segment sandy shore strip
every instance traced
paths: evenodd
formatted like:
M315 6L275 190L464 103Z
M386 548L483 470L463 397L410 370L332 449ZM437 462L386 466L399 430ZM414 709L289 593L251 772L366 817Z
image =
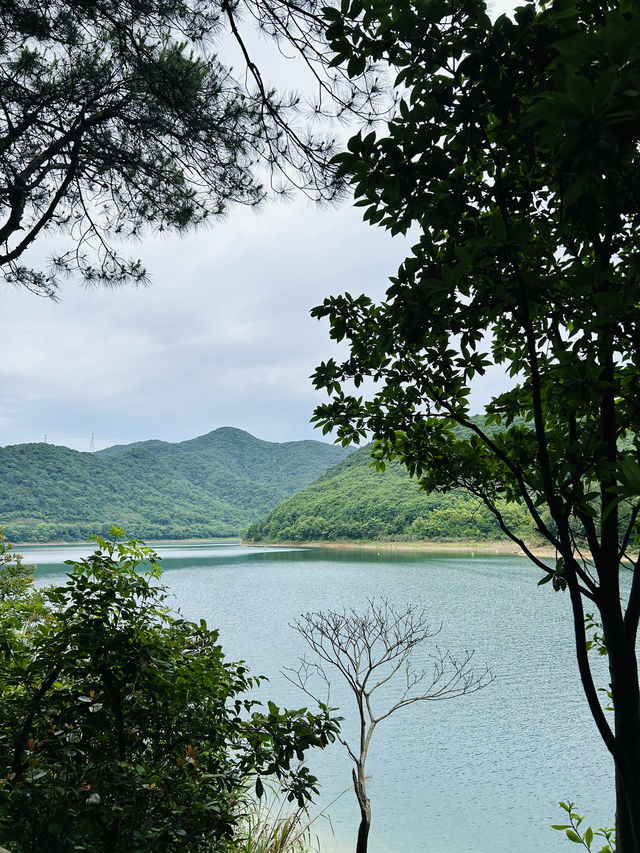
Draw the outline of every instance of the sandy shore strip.
M496 540L476 542L465 541L459 542L408 541L399 541L327 542L323 541L301 542L276 542L268 543L260 542L254 543L246 542L242 544L269 547L293 546L304 548L323 548L347 550L380 551L420 551L426 553L477 554L492 554L527 557L523 551L514 543L508 540ZM557 554L551 546L530 546L531 552L536 556L542 558L554 558Z

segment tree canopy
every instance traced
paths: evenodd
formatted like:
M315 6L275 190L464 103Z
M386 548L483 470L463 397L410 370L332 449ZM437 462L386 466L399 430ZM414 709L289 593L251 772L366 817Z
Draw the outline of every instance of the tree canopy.
M263 3L256 0L210 2L206 0L64 0L45 0L37 4L2 0L0 31L0 264L5 279L44 295L55 295L61 275L75 272L87 282L112 285L147 279L141 261L122 257L116 242L139 238L148 231L183 230L216 219L235 203L255 205L266 196L265 181L276 185L280 176L323 199L334 196L337 186L327 160L332 151L332 140L307 130L295 118L300 99L295 95L279 95L264 80L247 47L246 22L303 55L320 94L315 113L354 108L358 99L355 88L340 88L341 72L328 68L324 55L327 49L315 1ZM69 243L44 270L29 259L29 250L38 238L62 233ZM218 55L224 36L238 44L242 61L237 75Z
M315 387L327 390L333 399L316 410L315 419L347 444L373 434L377 464L399 457L426 490L462 488L479 497L557 590L568 590L575 623L576 651L583 685L595 722L616 763L618 851L640 851L640 697L636 651L640 593L636 521L640 507L639 423L640 330L640 169L640 10L635 2L556 0L539 9L531 2L492 22L482 0L465 0L461 3L355 0L344 4L343 13L327 10L328 34L337 57L355 66L366 57L387 62L395 73L399 112L384 131L356 134L336 160L367 220L396 233L417 232L417 242L391 282L385 302L375 305L367 295L332 296L313 312L330 320L332 337L348 342L348 356L321 364L314 375ZM590 669L583 607L596 614L610 666L613 721L604 710ZM491 363L502 365L512 387L492 399L486 412L496 428L492 434L470 419L469 389ZM558 561L552 568L529 552L500 510L500 499L525 506L541 535L556 549ZM452 431L457 424L469 428L465 438Z
M242 536L251 542L368 541L440 541L472 543L506 538L493 514L474 497L461 490L453 490L445 494L434 493L427 496L409 476L405 468L398 460L387 465L383 475L371 468L371 445L358 449L346 459L332 467L316 481L274 507L264 519L251 524ZM541 540L525 508L502 502L501 511L509 521L509 527L528 543Z

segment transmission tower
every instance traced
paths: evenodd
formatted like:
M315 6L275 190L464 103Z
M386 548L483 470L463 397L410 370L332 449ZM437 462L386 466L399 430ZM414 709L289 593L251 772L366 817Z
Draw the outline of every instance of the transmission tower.
M94 440L94 434L92 431L91 435L89 452L93 452L95 451Z

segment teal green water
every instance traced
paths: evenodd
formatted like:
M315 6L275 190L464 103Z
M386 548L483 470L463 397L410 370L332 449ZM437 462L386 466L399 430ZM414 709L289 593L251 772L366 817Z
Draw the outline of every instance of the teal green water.
M398 606L410 601L424 607L434 626L443 625L436 644L454 652L473 648L479 664L489 663L496 680L482 692L454 700L416 704L383 722L373 737L369 763L372 824L369 853L569 853L575 846L548 826L562 821L557 801L572 799L594 827L610 824L613 816L612 767L583 699L573 652L567 595L536 585L539 575L523 558L319 549L266 549L227 544L161 546L166 582L186 618L203 618L218 629L228 658L246 660L253 672L270 676L265 695L282 705L303 706L306 698L281 676L281 666L294 666L305 645L288 623L303 611L362 606L370 596L386 596ZM330 809L331 823L322 817L315 822L325 853L344 853L355 848L357 807L353 791L348 791ZM350 766L343 748L338 745L311 758L310 765L322 783L322 808L349 786ZM77 546L38 546L21 550L29 560L39 563L38 579L43 583L61 579L62 559L89 552ZM346 690L336 680L331 698L345 717L345 732L354 718ZM603 665L600 681L605 686L608 679Z

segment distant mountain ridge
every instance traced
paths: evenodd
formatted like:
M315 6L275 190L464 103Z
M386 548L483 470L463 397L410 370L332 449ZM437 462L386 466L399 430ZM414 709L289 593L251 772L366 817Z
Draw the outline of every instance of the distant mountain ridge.
M111 523L123 527L129 535L144 538L171 538L236 536L251 522L265 516L276 504L308 485L350 452L341 447L313 440L278 443L264 441L234 427L223 427L201 436L178 443L151 440L113 446L92 454L44 443L15 445L0 448L0 523L12 541L82 540L95 533L104 533Z

